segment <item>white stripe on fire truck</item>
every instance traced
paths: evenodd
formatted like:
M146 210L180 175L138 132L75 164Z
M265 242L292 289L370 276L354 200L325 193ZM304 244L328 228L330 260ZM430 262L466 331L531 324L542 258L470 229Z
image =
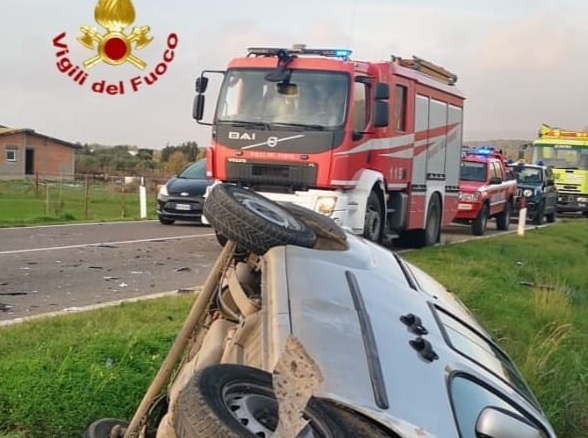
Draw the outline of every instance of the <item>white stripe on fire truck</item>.
M369 151L370 150L382 150L394 148L398 148L408 146L413 143L415 138L414 134L407 134L399 136L381 139L370 140L354 148L347 151L336 152L335 155L352 154Z

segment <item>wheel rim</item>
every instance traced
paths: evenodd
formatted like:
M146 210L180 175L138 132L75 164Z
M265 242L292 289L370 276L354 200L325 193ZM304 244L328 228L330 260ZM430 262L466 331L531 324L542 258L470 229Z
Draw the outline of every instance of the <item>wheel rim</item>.
M284 210L274 204L243 193L234 193L234 197L246 208L250 211L268 221L285 228L299 231L303 229L303 227L300 222L290 215Z
M272 391L266 387L249 383L235 383L224 388L222 396L223 402L230 413L240 424L244 428L255 436L262 438L268 438L272 436L278 424L278 403L274 396ZM297 436L297 438L320 438L330 436L316 419L310 418L312 423L306 426Z

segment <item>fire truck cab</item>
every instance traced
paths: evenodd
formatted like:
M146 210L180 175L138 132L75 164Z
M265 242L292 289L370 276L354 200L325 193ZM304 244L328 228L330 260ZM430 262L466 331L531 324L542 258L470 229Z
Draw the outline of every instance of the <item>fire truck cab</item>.
M464 96L454 87L457 77L443 68L419 58L405 59L393 57L389 61L365 62L351 60L351 50L295 48L249 48L246 56L231 60L226 71L204 71L197 79L193 116L200 123L212 126L212 140L207 151L208 176L220 182L233 183L259 192L272 200L293 202L332 217L342 227L376 242L400 237L413 246L425 246L439 241L441 227L451 223L456 213L462 133ZM216 73L224 75L213 118L210 122L203 120L205 97L209 76Z

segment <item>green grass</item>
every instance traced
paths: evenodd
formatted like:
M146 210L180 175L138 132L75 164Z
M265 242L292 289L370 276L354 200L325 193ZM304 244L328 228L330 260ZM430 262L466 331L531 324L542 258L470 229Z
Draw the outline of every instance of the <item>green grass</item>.
M406 253L405 257L441 281L469 306L511 355L529 382L560 438L588 438L588 279L586 264L588 257L588 220L562 221L553 226L530 232L523 237L512 235L455 245L447 245ZM0 329L0 438L34 438L79 437L90 423L98 418L111 417L130 419L168 351L193 302L194 296L177 296L124 305L96 311L28 322Z
M404 256L429 273L457 295L476 315L506 349L524 374L560 437L588 437L588 265L588 220L562 220L556 225L525 233L524 237L512 235L455 245L449 245L408 253Z
M140 212L138 188L132 188L123 193L119 185L94 182L90 183L87 190L83 181L78 183L54 182L40 184L36 186L34 181L0 181L0 226L18 226L38 224L51 224L71 222L140 219ZM156 218L155 212L156 194L152 193L147 195L147 208L148 218Z

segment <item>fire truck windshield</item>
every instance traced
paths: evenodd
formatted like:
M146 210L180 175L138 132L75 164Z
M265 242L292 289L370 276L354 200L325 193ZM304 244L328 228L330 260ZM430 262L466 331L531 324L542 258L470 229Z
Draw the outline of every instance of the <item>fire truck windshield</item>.
M306 127L310 129L322 129L337 128L344 124L346 118L349 86L349 76L343 73L293 69L286 88L282 83L271 82L265 79L266 75L272 71L268 69L234 69L228 71L222 85L216 112L216 123L241 123L264 124L269 127L273 124L279 124L281 129L291 127L298 129Z
M588 169L588 148L565 145L551 145L545 146L535 146L533 152L533 162L537 162L541 160L545 165L563 169Z

